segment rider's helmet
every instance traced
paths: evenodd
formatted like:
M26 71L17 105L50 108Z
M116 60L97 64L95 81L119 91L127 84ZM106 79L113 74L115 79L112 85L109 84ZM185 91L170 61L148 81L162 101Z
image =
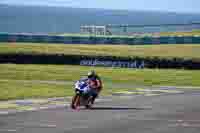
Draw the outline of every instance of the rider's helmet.
M89 71L87 75L89 77L87 78L91 78L95 76L96 76L96 72L93 70L91 71Z

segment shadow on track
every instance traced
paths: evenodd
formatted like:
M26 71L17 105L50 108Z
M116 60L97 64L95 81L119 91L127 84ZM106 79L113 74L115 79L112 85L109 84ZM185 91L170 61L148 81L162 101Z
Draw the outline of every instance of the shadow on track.
M89 110L119 110L117 111L124 110L149 110L152 108L137 108L123 107L93 107Z

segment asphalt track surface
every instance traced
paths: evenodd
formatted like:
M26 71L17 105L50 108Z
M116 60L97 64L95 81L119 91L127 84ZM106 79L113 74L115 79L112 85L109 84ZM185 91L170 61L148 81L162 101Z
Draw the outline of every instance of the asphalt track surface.
M167 94L155 96L136 96L122 97L116 96L105 98L105 101L97 102L91 110L81 109L79 111L75 111L71 110L68 106L59 108L20 113L4 115L0 115L0 133L7 133L11 132L22 133L73 133L81 132L84 133L100 133L104 132L111 133L176 133L200 133L200 92L187 91L187 92L179 94Z

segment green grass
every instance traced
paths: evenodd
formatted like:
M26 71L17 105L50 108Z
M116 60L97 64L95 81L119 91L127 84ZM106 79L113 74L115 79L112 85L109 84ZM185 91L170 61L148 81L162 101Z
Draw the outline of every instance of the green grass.
M82 66L60 65L24 65L4 64L0 64L0 100L14 99L31 98L48 97L69 96L73 95L73 82L77 80L82 76L86 74L93 67ZM108 68L100 67L96 67L92 69L94 69L100 74L104 83L104 87L103 94L109 94L114 91L133 89L137 86L143 85L148 86L157 85L166 86L164 85L177 86L200 86L200 81L199 83L200 75L200 71L196 70L174 70L170 69L168 70L146 69L139 70L133 69ZM57 81L57 83L53 82L54 83L44 83L35 81L35 80L48 81Z
M12 103L1 102L0 107L0 109L16 109L17 107L17 105Z
M129 37L145 37L160 36L200 36L200 30L196 29L198 30L187 31L183 32L184 31L168 32L162 32L154 34L155 33L147 33L141 34L135 35L137 34L129 35L103 35L87 34L72 34L68 33L58 34L48 34L51 35L66 36L81 37L92 37L90 36L95 37L123 37L121 38L126 37L126 38Z
M73 84L59 84L47 83L43 83L31 81L27 82L16 80L10 80L4 81L6 80L0 80L1 93L0 94L0 100L6 100L17 99L36 98L44 98L55 97L59 97L72 96L74 93L73 88ZM108 89L102 92L103 95L106 95L111 94Z
M131 37L129 38L134 37L136 36L121 35L102 35L88 34L73 34L65 33L63 34L54 34L57 36L65 36L69 37L67 36L72 37L109 37L107 38L112 37L124 38L125 36L125 38L129 37L127 38ZM143 35L139 36L139 37L143 37L141 36Z
M200 36L200 30L192 30L194 31L182 32L163 32L156 34L159 36Z
M69 89L65 89L71 87L68 85L60 85L43 83L27 82L13 80L9 80L5 81L6 80L0 80L1 93L0 94L0 100L15 99L21 99L35 97L33 98L46 97L63 96L67 95L72 94Z
M139 38L143 37L147 37L147 36L151 37L154 36L150 33L137 34L127 35L119 35L115 34L111 35L101 35L89 34L85 33L81 34L80 32L80 34L72 33L65 33L61 34L48 34L51 36L55 36L53 35L59 36L74 37L102 37L111 38L115 37L120 38L134 38L132 37L136 38L135 37Z
M153 45L137 45L135 46L125 45L77 45L51 44L23 43L0 43L0 54L3 53L25 53L34 54L38 53L53 54L58 53L56 54L77 55L99 55L103 56L107 55L107 56L132 57L136 56L141 57L150 57L171 58L177 57L186 59L199 58L200 58L200 45L192 44L179 44Z
M81 66L61 65L28 65L0 64L0 89L1 91L0 96L0 100L30 98L62 96L69 96L73 95L73 81L77 80L83 75L87 73L92 67ZM170 58L174 57L189 58L200 58L200 45L143 45L139 46L117 45L73 45L51 44L16 43L0 43L0 53L33 53L31 54L40 53L53 54L58 53L62 54L95 55L105 55L125 57L129 56L152 57L159 57ZM116 68L114 69L110 68L96 67L95 70L100 73L104 82L105 89L102 94L110 94L111 91L116 91L120 90L135 89L130 86L145 85L155 85L190 86L200 86L199 77L200 79L200 71L174 70L159 70L145 69L141 70L131 69L122 69ZM57 81L62 82L67 80L68 84L45 83L37 82L33 81L35 80L48 81Z

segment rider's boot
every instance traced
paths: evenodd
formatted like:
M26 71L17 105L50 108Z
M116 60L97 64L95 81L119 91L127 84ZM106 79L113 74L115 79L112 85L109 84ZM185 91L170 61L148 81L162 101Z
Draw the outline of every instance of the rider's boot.
M75 107L72 103L71 105L71 109L75 109Z

